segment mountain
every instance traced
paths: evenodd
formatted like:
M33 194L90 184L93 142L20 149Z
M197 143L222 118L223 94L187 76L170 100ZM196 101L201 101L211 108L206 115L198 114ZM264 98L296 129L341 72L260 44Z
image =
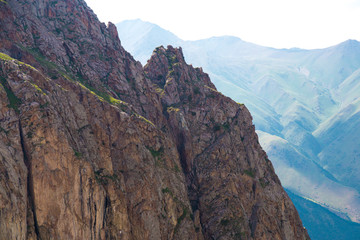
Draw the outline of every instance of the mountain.
M309 233L312 237L312 239L325 240L331 239L344 240L350 240L348 239L356 240L360 240L360 224L354 223L343 219L326 209L313 202L300 197L294 194L289 191L286 191L291 198L299 212L304 225L310 225L313 227L307 229Z
M282 186L266 154L260 146L250 113L244 105L237 103L218 92L206 73L186 63L181 48L167 47L156 48L146 66L142 66L122 47L115 25L101 23L83 0L54 1L50 0L9 0L0 2L0 223L0 239L310 239L295 208Z
M358 137L360 133L359 129L360 127L360 97L354 101L342 107L339 111L326 121L322 123L318 129L314 133L323 147L321 152L319 154L319 163L324 166L325 169L333 173L334 176L342 182L360 191L360 177L358 173L360 172L360 167L358 163L358 160L360 156L360 143Z
M170 32L163 29L156 25L152 24L148 22L144 22L139 19L126 21L116 24L121 41L126 42L127 44L127 50L137 57L136 59L140 61L145 65L148 59L149 60L152 53L155 48L162 45L171 45L175 47L181 47L182 40ZM161 36L161 38L158 37Z
M238 102L246 104L252 114L261 144L269 155L283 185L298 196L312 200L321 206L329 209L343 218L360 223L359 164L359 120L359 96L360 43L354 40L349 40L329 48L312 50L296 49L277 49L256 45L231 36L224 36L194 41L182 41L181 45L186 59L196 66L201 66L210 76L218 90ZM157 41L152 41L153 46L168 44L161 41L164 30L158 32ZM136 29L128 28L127 34L136 35ZM123 42L124 47L132 45L132 39ZM122 32L122 23L118 23L118 31ZM132 21L127 21L128 26ZM145 37L142 42L147 42ZM142 50L141 46L136 50Z

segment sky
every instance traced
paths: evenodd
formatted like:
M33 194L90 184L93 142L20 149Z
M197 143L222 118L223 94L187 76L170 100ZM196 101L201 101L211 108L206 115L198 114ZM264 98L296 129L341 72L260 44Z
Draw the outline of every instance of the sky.
M110 21L116 24L124 20L139 19L153 23L173 33L183 40L197 40L217 36L229 35L238 37L245 41L265 46L279 48L296 48L312 49L329 47L349 39L354 39L360 41L360 31L358 26L360 22L360 0L180 0L85 0L101 21L106 23Z

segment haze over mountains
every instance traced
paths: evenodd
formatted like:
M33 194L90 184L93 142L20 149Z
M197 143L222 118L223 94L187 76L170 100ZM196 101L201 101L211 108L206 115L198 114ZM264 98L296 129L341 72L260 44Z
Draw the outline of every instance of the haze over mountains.
M217 37L196 41L183 41L171 33L153 24L137 20L120 22L117 26L122 45L139 60L144 64L149 59L154 48L160 45L181 46L187 61L203 68L211 77L218 90L238 102L245 103L252 114L262 147L265 149L273 163L283 185L295 194L325 207L343 218L360 223L360 167L359 163L360 151L360 43L354 40L349 40L332 47L314 50L292 49L276 49L256 45L231 36Z

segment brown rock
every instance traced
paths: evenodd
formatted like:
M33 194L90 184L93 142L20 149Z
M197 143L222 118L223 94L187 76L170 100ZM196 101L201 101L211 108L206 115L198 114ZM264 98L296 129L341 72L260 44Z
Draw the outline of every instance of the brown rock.
M158 47L145 69L122 48L113 24L104 26L82 0L52 1L45 0L23 1L8 0L6 4L0 2L0 101L0 239L237 239L308 239L294 206L282 188L270 162L259 145L248 110L216 91L207 74L185 63L181 49Z
M193 211L199 211L201 216L200 220L205 239L233 239L241 237L248 239L304 239L308 237L302 226L298 215L289 198L282 188L272 166L265 153L260 147L250 114L245 106L236 103L219 93L201 69L195 69L185 63L181 49L174 49L170 45L167 49L161 47L156 50L145 68L145 72L159 87L163 87L161 97L163 108L167 110L167 116L170 128L174 134L181 161L185 174L189 191L189 199L192 204ZM167 76L163 80L158 76Z

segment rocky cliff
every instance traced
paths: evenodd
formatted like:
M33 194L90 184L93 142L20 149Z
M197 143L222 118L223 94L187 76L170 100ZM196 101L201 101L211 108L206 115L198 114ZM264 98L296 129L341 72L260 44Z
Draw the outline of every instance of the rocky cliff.
M259 144L250 115L245 106L234 102L217 91L207 75L200 69L186 64L181 49L158 47L144 68L123 49L114 26L110 23L106 26L98 21L96 16L82 0L51 1L47 0L9 0L0 2L0 212L0 239L309 239L307 234L292 203L282 188L270 162Z

